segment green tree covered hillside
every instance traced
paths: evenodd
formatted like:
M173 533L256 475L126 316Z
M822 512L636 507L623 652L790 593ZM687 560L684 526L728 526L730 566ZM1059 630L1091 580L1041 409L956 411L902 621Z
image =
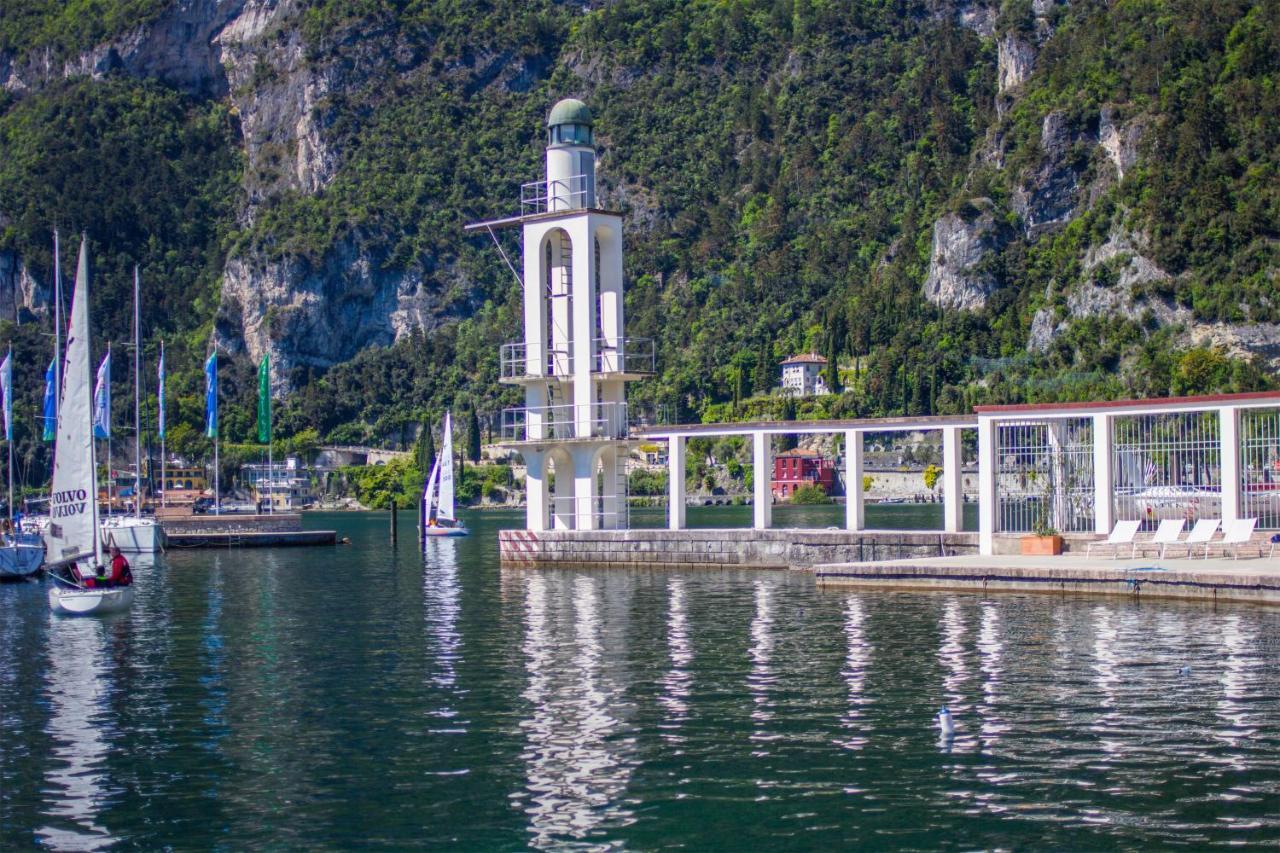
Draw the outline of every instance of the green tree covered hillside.
M544 112L561 96L583 97L595 112L604 200L627 214L628 333L658 340L659 376L632 393L683 420L790 415L759 392L774 386L778 359L808 349L836 359L843 393L800 405L797 416L955 412L977 403L1242 390L1275 386L1280 258L1280 3L1231 0L930 2L910 0L632 0L603 4L326 0L279 19L250 76L223 96L180 93L125 69L99 80L52 84L0 104L0 247L43 269L47 220L93 233L111 281L137 256L157 292L148 300L154 326L188 338L185 368L193 371L217 312L218 275L230 259L250 269L289 269L347 286L341 258L358 255L386 276L413 270L438 313L428 326L334 366L296 361L280 417L281 434L313 427L328 440L399 443L450 404L492 413L516 398L496 384L498 345L519 336L517 286L488 239L463 235L464 222L516 212L519 184L539 177ZM338 81L310 112L332 160L321 188L288 179L297 141L248 146L251 96L307 69ZM48 203L43 186L61 170L104 175L66 203ZM948 239L983 241L978 262L959 276L937 257ZM64 132L113 108L121 121L81 138ZM111 34L46 36L64 52ZM0 48L19 58L40 47L10 35ZM233 397L251 413L251 382L241 381ZM298 45L287 62L273 60L277 44ZM274 344L288 350L291 325L281 324ZM250 415L227 427L250 439Z

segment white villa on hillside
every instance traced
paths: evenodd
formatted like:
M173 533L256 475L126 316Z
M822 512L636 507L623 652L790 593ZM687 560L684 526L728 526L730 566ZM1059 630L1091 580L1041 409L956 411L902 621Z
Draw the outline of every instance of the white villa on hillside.
M827 359L815 353L808 353L793 356L781 362L782 370L782 389L784 393L798 396L821 395L829 393L821 372L827 366Z

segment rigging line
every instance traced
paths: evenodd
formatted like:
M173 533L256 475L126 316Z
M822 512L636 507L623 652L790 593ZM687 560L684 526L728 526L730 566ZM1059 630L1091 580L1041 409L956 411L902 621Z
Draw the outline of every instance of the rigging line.
M523 287L523 281L506 254L491 226L486 226L486 230L489 234L502 258L511 272L519 285Z

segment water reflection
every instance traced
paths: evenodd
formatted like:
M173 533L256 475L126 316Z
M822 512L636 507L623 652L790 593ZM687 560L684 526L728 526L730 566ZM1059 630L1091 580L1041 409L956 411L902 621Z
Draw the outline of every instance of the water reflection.
M865 619L863 603L860 596L852 595L845 600L844 615L844 628L846 640L846 658L842 672L847 692L847 708L841 719L841 724L846 733L835 742L847 749L860 751L868 742L871 727L863 708L871 703L866 694L865 682L873 651L865 635L864 623Z
M983 602L977 646L982 676L982 703L978 710L980 721L979 735L983 749L990 749L996 745L1000 737L1008 728L1002 719L1000 709L1003 676L1004 632L1000 617L1000 609L994 602Z
M943 671L942 687L943 705L951 711L955 727L954 737L940 736L939 747L948 750L954 749L963 750L971 748L977 744L974 736L967 731L970 708L964 687L971 677L964 641L967 633L962 604L958 598L952 597L945 602L941 623L941 641L938 653L938 659Z
M692 679L690 668L693 658L685 601L685 579L676 577L670 580L668 587L668 610L666 633L670 667L661 680L663 690L659 700L668 713L661 726L664 731L663 738L671 742L680 742L683 738L677 733L680 726L688 717L688 701Z
M571 626L562 630L553 617L548 579L539 573L528 578L526 601L526 634L524 648L528 685L522 695L532 708L530 716L520 724L528 744L521 757L526 765L526 788L512 796L528 816L530 845L538 849L562 846L566 840L583 841L597 837L604 828L628 825L634 817L622 799L631 776L634 739L620 737L621 725L615 714L622 692L603 674L599 580L582 574L573 578ZM557 651L568 651L567 659L561 659Z
M434 733L461 734L467 730L458 718L458 712L452 703L458 680L457 666L461 657L462 637L458 625L461 611L458 569L457 541L433 536L424 543L425 567L423 577L424 611L427 659L430 669L429 684L445 693L442 706L427 710L428 714L439 719L444 727L430 729Z
M747 687L753 703L751 717L756 727L751 736L751 741L766 742L776 739L778 735L765 728L775 718L769 693L777 679L771 665L774 647L773 626L773 616L770 585L764 580L756 580L754 584L755 611L750 630L751 644L748 653L751 665L747 680ZM759 756L768 753L758 751L752 754Z
M1244 627L1238 613L1223 617L1220 630L1220 638L1223 654L1220 679L1221 695L1215 705L1216 713L1223 725L1216 730L1216 737L1224 744L1235 747L1252 742L1258 728L1248 709L1253 671L1260 662L1253 654L1254 637ZM1233 756L1234 763L1243 770L1242 756Z
M1116 613L1111 605L1099 605L1094 608L1093 647L1093 659L1092 664L1098 696L1099 714L1090 727L1091 731L1097 735L1099 746L1109 759L1115 756L1123 749L1123 743L1116 735L1115 729L1122 719L1117 706L1117 692L1120 680L1118 669L1120 658L1119 645L1120 633L1116 625Z
M36 836L51 849L72 851L105 849L117 841L98 820L111 789L105 766L110 746L106 735L114 730L107 706L108 693L106 653L108 621L92 618L62 618L50 615L50 649L45 690L51 711L46 730L53 744L51 764L45 774L49 824L37 830Z

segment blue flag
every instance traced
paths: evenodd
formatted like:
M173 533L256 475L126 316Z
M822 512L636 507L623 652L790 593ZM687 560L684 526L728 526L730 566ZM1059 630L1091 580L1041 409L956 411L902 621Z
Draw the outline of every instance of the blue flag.
M46 372L46 385L43 404L43 441L55 441L57 422L57 412L58 404L56 398L55 378L56 360L51 362Z
M165 371L164 348L163 341L160 346L158 373L158 436L161 440L165 438Z
M101 439L109 439L111 435L111 427L110 416L111 408L110 397L110 350L108 350L98 369L94 397L93 432L95 437Z
M12 441L12 354L11 349L0 366L0 391L3 397L3 410L5 441Z
M218 434L218 408L217 385L217 358L215 350L208 358L205 364L206 386L206 436L210 438L216 438Z

